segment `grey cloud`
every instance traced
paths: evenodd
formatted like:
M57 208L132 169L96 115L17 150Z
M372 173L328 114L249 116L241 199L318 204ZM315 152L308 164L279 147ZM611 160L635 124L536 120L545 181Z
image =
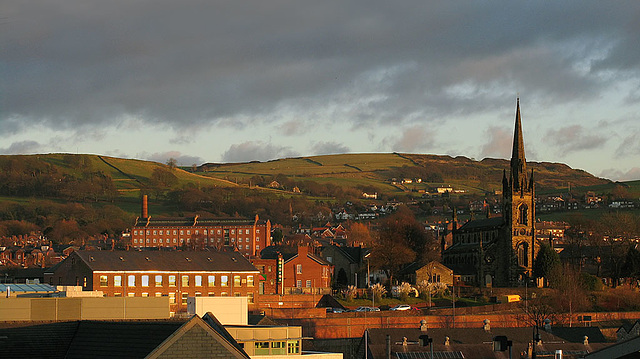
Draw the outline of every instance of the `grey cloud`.
M611 168L605 170L601 172L599 176L610 179L616 181L631 181L640 180L640 167L634 167L629 170L625 172L620 170Z
M394 151L407 152L413 152L426 149L432 147L435 136L435 133L431 131L426 131L422 126L417 125L406 129L402 132L402 136L393 143L392 147Z
M140 154L139 157L144 158L148 160L166 164L169 159L173 158L179 166L191 166L193 163L198 165L203 163L203 159L197 156L193 156L185 155L178 151L167 151L169 152L155 153L150 153L152 154L144 153Z
M640 155L640 133L639 129L634 131L628 132L628 134L622 141L618 147L615 154L619 157L630 156L634 156Z
M314 143L311 149L312 153L316 155L320 155L337 154L347 153L351 152L350 148L346 145L335 142L317 142L319 143Z
M35 153L39 152L43 148L41 144L35 141L25 140L27 141L13 142L9 147L5 148L0 148L0 153L9 155L16 154L22 154Z
M513 136L511 130L499 127L491 126L485 131L485 135L489 140L483 145L480 153L481 157L490 157L509 158L513 140Z
M289 147L278 146L260 141L248 141L246 142L232 145L228 150L223 153L222 157L222 161L227 162L265 161L285 157L299 156L300 155Z
M239 2L186 1L177 6L174 0L113 1L45 0L37 1L13 1L3 4L2 59L4 82L12 85L0 91L6 104L0 119L0 127L17 131L16 117L25 128L37 123L56 128L74 128L80 125L102 125L124 114L179 129L186 124L201 123L221 124L230 118L247 118L247 122L229 122L248 127L251 121L273 121L284 107L312 112L332 106L349 106L348 120L355 122L410 122L417 114L441 119L452 114L485 112L497 106L505 95L519 91L553 104L597 96L603 89L602 79L591 72L574 70L586 58L598 58L593 69L622 70L629 76L638 78L637 15L640 4L631 2L618 6L609 3L573 1L558 4L530 3L524 12L520 3L471 3L410 1L401 5L380 1L367 1ZM601 55L601 43L615 43L610 52ZM461 87L468 86L468 91L460 94Z
M573 125L566 127L560 128L556 130L548 130L544 139L545 142L550 145L558 148L564 152L567 153L585 150L591 150L599 148L605 144L607 140L606 136L595 131L591 131L579 125Z

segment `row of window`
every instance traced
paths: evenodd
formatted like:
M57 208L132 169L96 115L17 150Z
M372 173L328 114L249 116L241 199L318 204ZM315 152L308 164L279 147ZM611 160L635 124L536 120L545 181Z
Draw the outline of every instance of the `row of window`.
M297 288L301 288L302 286L302 280L296 280L296 286ZM306 280L306 286L307 288L311 288L312 286L312 280Z
M167 231L159 230L146 230L146 234L150 235L152 232L154 236L155 234L163 235L163 232L166 232L166 235L173 233L173 235L178 235L178 230L165 230ZM243 233L249 236L250 232L249 228L243 231L243 229L239 229L237 234L241 235ZM213 229L210 230L204 229L202 234L215 234ZM143 230L134 230L134 235L139 235L137 234L143 235L145 231ZM219 235L222 234L222 230L218 229L215 233ZM185 230L179 230L179 234L184 236ZM230 231L231 234L236 234L236 230L232 229ZM189 235L191 234L191 230L186 230L186 234ZM199 230L194 230L194 234L200 234ZM229 230L224 230L225 234L229 234ZM256 229L256 233L260 233L260 229Z
M270 342L266 341L254 342L254 355L277 355L296 354L300 353L300 344L299 340L290 340L288 341L276 341Z
M146 241L147 245L152 243L155 244L159 243L160 244L171 244L172 242L177 245L178 241L177 237L172 240L168 238L164 241L162 238L158 239L155 238L151 239L147 238ZM134 238L133 241L134 244L144 244L146 240ZM186 239L180 238L179 241L180 244L184 244L185 240ZM248 251L250 249L250 245L248 244L245 246ZM186 242L189 243L191 242L191 239L187 237ZM205 238L204 241L205 244L209 242L207 238ZM209 241L213 244L216 240L212 239ZM235 239L232 238L230 242L235 243ZM222 243L222 239L218 239L218 243ZM260 245L256 245L256 249L260 249ZM249 237L245 240L249 243ZM242 245L239 245L239 248L242 249ZM240 243L242 240L237 241Z
M165 279L163 275L157 275L153 276L147 275L141 275L139 284L143 287L150 287L150 278L152 278L153 282L156 287L162 287L165 283ZM182 275L180 278L180 283L182 287L187 287L191 285L198 287L203 286L203 281L204 277L201 275L197 275L193 276L193 282L191 276L187 275ZM254 287L254 276L248 275L245 280L238 275L233 275L233 287L241 287L243 283L248 287ZM111 279L114 287L121 287L123 283L123 276L119 275L114 275ZM126 275L127 286L132 287L136 287L137 275ZM170 287L175 287L176 285L177 275L168 275L166 279L166 284ZM100 275L99 279L101 287L109 287L109 275ZM216 287L216 275L207 275L206 279L208 287ZM220 275L220 287L229 287L229 276L225 275Z

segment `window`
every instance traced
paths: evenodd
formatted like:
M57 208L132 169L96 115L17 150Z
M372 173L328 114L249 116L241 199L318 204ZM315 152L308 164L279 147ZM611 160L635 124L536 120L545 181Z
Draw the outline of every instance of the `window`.
M187 235L190 235L191 233L191 231L189 230L187 230Z
M302 264L297 264L296 267L296 274L302 274Z
M300 353L300 342L297 340L289 340L287 343L288 350L288 354L296 354Z
M247 286L249 287L253 287L254 285L254 277L250 275L251 276L247 276Z
M228 293L226 292L221 292L221 296L228 296Z
M104 275L101 275L100 278L100 285L101 287L105 287L108 286L108 276Z
M310 280L306 280L306 286L307 288L311 288L312 284L312 281Z
M155 286L157 287L161 287L162 285L162 275L156 275L155 278Z
M301 288L302 286L302 280L297 280L296 283L296 287Z
M149 276L147 275L143 275L141 278L141 285L144 287L148 287L149 285Z
M182 305L186 305L187 304L188 294L189 293L182 293L181 302Z
M200 275L196 275L195 278L195 286L202 286L202 276Z
M188 287L189 285L189 276L187 275L183 275L181 278L181 285L184 287Z
M244 246L246 247L246 250L249 250L249 245Z
M160 292L156 292L155 295L155 297L162 297L162 293Z
M238 275L237 275L233 277L234 283L233 282L234 287L240 287L241 285L241 277Z
M122 285L122 277L119 275L115 276L114 277L114 286L117 287L121 287Z
M248 303L254 303L254 297L253 293L247 293L248 301Z
M260 246L258 245L256 245L256 250L259 250L260 248Z
M161 229L159 232L159 235L163 235L163 231Z
M522 204L518 209L518 223L524 225L528 225L528 208L526 205Z
M131 293L127 293L127 296L130 297L135 297L135 293L129 292Z
M120 293L116 292L115 294L114 292L114 297L122 297L122 293Z
M227 287L228 285L228 276L224 275L225 276L221 276L221 286L223 287Z
M211 297L215 296L215 293L213 292L208 292L208 296Z
M134 235L137 235L138 233L138 231L136 230L134 230Z
M135 275L129 275L128 278L128 286L133 287L135 286Z
M170 293L168 294L169 298L170 304L175 304L176 302L176 297L175 293Z
M273 341L275 342L271 342L271 354L274 355L285 355L286 353L286 342L282 341Z
M254 345L254 354L257 355L268 355L270 354L269 349L269 342L255 342Z
M200 292L195 292L195 297L201 297L202 295L202 293Z
M214 287L215 285L215 276L211 275L209 275L208 278L208 286L210 287Z
M149 295L149 293L143 292L142 295L142 297L148 297Z
M157 231L155 230L153 230L153 235L157 235Z

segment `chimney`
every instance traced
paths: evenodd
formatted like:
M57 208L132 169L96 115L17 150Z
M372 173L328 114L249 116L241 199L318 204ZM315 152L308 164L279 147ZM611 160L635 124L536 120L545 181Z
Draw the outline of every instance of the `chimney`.
M142 196L142 208L141 217L144 218L148 218L148 197L146 194Z
M485 319L483 322L483 330L487 332L489 332L491 330L490 327L490 321L489 319Z

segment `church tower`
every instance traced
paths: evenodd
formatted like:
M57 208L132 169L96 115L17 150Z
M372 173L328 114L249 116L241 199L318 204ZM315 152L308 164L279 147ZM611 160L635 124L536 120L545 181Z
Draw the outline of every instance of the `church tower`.
M533 276L533 262L539 249L535 236L535 187L533 179L533 170L527 171L522 130L520 106L518 97L517 103L512 153L509 174L503 173L503 197L504 241L501 245L500 256L503 262L500 267L504 268L502 281L508 282L511 286L517 284L519 280Z

